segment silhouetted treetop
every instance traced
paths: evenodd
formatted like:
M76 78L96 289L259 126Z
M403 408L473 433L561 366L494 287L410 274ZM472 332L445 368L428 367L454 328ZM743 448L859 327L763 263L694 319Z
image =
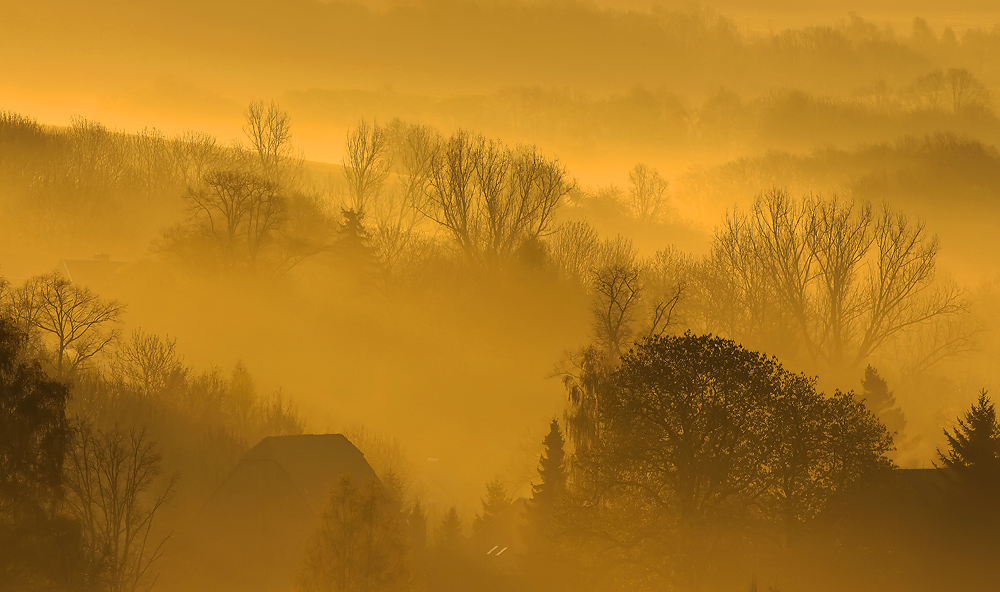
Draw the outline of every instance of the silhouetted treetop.
M0 318L0 519L25 512L42 512L58 499L63 473L63 461L71 435L70 426L66 416L66 406L69 395L68 387L49 378L42 369L39 363L24 356L25 336L17 330L9 319Z
M785 190L775 189L759 194L748 211L732 211L716 231L711 254L702 266L702 310L710 327L749 344L768 344L796 361L822 365L837 372L859 366L898 336L918 326L961 313L967 306L961 289L934 283L939 242L922 221L915 221L885 205L879 212L870 205L836 198L808 197L794 200ZM960 335L937 346L943 352L962 339Z
M897 404L895 397L888 387L887 383L879 374L876 368L869 364L866 368L862 385L864 401L871 411L886 425L887 429L897 437L902 434L906 426L906 416Z
M764 508L769 515L795 523L815 516L832 496L873 473L892 466L885 454L892 449L892 438L883 425L849 392L826 397L815 390L815 379L786 371L776 359L747 349L728 339L690 334L648 338L626 353L604 381L590 378L595 390L590 412L597 436L578 459L594 492L623 489L679 516L709 516L719 512L748 511L751 507Z
M943 430L949 447L946 451L938 450L938 456L942 466L956 471L976 481L995 484L1000 480L1000 427L997 420L995 406L984 388L980 393L977 400L965 414L957 419L957 426L951 430Z
M534 514L544 520L549 518L562 502L567 492L568 473L566 463L565 440L557 418L550 421L550 430L543 440L543 452L539 461L538 471L540 482L533 486L529 507Z
M427 200L421 207L424 213L438 224L452 237L463 254L472 261L490 267L501 266L527 241L543 236L552 229L554 212L572 185L564 167L557 161L546 159L537 148L511 148L498 141L460 130L446 140L440 140L434 149L426 190Z

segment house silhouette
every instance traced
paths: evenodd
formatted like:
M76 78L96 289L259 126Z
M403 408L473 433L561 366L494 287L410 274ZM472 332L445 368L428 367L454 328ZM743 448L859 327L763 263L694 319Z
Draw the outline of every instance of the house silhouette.
M305 545L314 530L336 484L346 476L359 483L378 478L360 450L341 434L268 436L245 454L204 506L182 542L189 555L184 561L187 578L177 589L260 592L292 589L303 562Z

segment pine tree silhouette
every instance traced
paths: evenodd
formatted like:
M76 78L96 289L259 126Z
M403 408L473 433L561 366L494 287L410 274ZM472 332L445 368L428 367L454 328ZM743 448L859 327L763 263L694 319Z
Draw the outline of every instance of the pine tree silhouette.
M541 481L538 485L534 485L531 505L534 510L548 514L556 507L561 500L566 490L567 474L564 464L565 452L564 446L565 442L558 420L553 419L550 425L550 431L543 441L544 451L540 458L539 473Z
M984 388L980 393L977 401L966 414L958 419L958 426L951 431L944 431L949 447L947 453L938 450L939 459L944 467L964 474L978 481L996 482L1000 476L1000 426L998 426L995 407Z
M511 504L512 500L508 494L506 486L499 477L487 483L486 488L486 497L481 500L482 506L482 513L476 516L473 525L473 530L478 531L494 517L508 508Z
M882 422L890 432L900 436L904 432L906 425L906 419L904 413L898 406L893 393L889 390L886 382L872 365L868 365L865 371L865 375L862 381L863 395L867 406Z
M375 263L375 257L368 230L365 225L363 214L350 209L342 209L343 220L337 229L334 246L334 253L344 265L361 279L372 273Z
M437 545L440 550L448 552L457 552L462 541L462 529L461 520L455 506L452 506L448 511L443 518L439 528Z
M406 521L408 539L413 550L418 553L423 552L427 544L427 519L426 514L419 500L415 501Z

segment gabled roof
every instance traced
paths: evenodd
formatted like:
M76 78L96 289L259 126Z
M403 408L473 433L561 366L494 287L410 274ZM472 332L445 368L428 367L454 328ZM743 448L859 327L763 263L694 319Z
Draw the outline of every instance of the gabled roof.
M309 505L312 510L319 511L327 501L331 490L341 477L348 475L357 481L375 478L375 473L366 460L363 453L341 434L271 436L264 439L246 453L228 479L239 478L241 472L252 467L264 478L271 481L286 479ZM220 490L227 488L225 483Z
M358 483L377 478L361 451L341 434L308 435L274 436L265 438L244 455L201 510L186 543L189 555L179 560L189 565L180 571L196 581L175 583L177 590L202 589L215 591L236 590L243 592L290 590L302 562L304 544L317 525L321 513L329 502L333 488L346 475Z

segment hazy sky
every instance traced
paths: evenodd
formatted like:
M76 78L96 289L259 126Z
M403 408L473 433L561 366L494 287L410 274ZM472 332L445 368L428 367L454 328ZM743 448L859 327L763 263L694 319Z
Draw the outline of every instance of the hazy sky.
M73 115L84 115L112 126L133 129L154 126L169 134L189 129L205 130L225 138L238 137L242 107L252 98L285 98L291 93L318 89L385 90L428 96L489 93L512 87L569 88L599 96L624 92L636 84L679 92L703 93L718 86L746 85L700 73L697 78L658 75L657 58L646 50L670 34L650 32L625 10L692 10L693 2L575 4L563 1L529 3L440 1L379 3L375 12L355 5L308 0L231 2L225 0L154 2L41 0L30 2L2 2L5 17L0 24L0 51L13 58L0 63L0 96L4 106L54 124L66 124ZM779 0L746 3L723 0L702 5L731 20L736 32L771 33L790 27L842 22L852 11L879 24L889 24L907 34L914 16L925 16L937 31L999 21L1000 9L993 1L965 0L958 2L811 2L806 9L801 3ZM322 121L289 105L297 124L296 143L309 159L338 161L344 122ZM667 44L662 51L667 63L675 61Z

